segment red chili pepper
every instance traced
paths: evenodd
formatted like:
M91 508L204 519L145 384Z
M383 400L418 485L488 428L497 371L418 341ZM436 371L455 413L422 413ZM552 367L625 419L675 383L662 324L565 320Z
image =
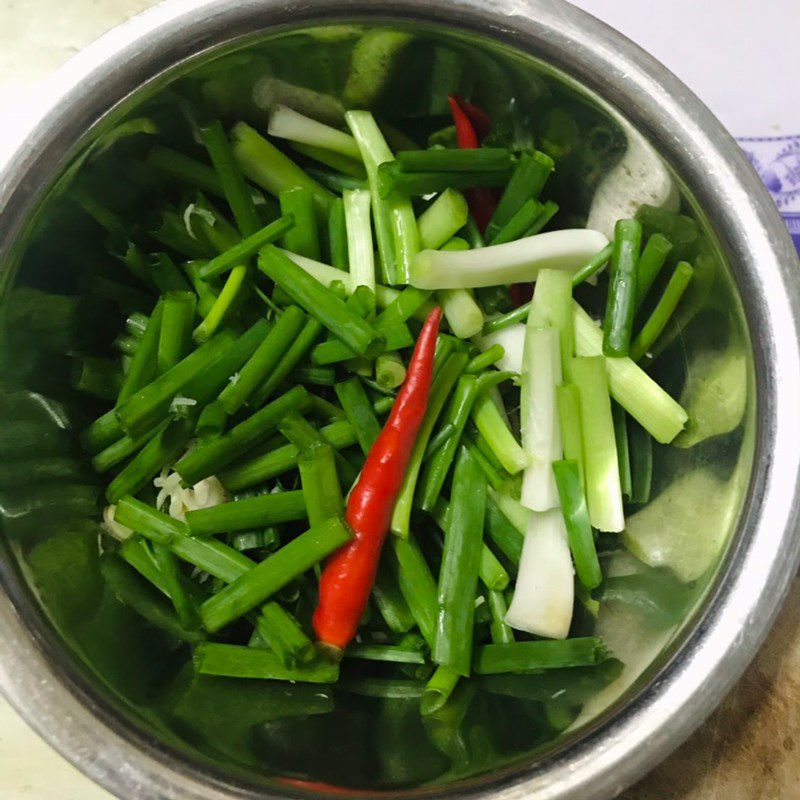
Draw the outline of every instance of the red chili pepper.
M482 187L470 189L465 192L470 212L482 233L485 232L495 210L496 202L491 189ZM454 96L449 96L448 100L455 125L458 145L460 149L475 149L479 147L478 137L468 115Z
M471 121L460 104L459 100L453 96L449 96L448 101L456 130L457 141L459 149L474 149L479 147L479 143L477 135Z
M285 776L279 776L274 779L281 783L313 792L318 795L326 793L347 795L349 797L356 797L369 796L374 797L374 791L353 788L346 786L341 786L321 781L315 781Z
M454 96L457 103L469 119L480 143L490 133L492 126L491 120L487 113L480 107L469 102L460 96Z
M437 306L430 313L421 331L408 367L406 378L396 398L387 422L369 452L360 476L349 497L345 518L354 534L354 539L331 556L322 573L319 585L319 601L313 617L313 625L319 640L336 653L344 648L354 637L371 592L383 543L389 527L395 503L401 488L419 427L425 415L432 375L434 353L442 310Z

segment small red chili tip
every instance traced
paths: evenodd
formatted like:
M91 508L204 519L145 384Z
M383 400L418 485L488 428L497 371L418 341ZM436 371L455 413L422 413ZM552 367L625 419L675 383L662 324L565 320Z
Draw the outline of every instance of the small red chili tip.
M469 119L480 143L491 132L492 124L490 117L482 108L467 101L460 96L453 97Z
M464 192L466 197L470 212L480 231L484 233L493 215L497 203L490 188L473 188ZM453 96L449 96L448 101L456 130L457 140L459 149L475 149L479 147L479 140L472 123L469 117L462 107L459 100Z
M432 377L434 354L442 310L438 306L432 310L423 326L408 366L406 378L395 400L387 422L369 451L360 476L348 499L345 518L354 535L353 539L330 557L323 570L319 584L319 601L313 617L313 625L323 651L330 657L339 655L355 635L372 589L383 544L418 432L425 414Z
M469 118L462 108L458 100L453 96L449 96L448 101L456 130L457 141L459 149L475 149L479 147L479 143L477 135Z

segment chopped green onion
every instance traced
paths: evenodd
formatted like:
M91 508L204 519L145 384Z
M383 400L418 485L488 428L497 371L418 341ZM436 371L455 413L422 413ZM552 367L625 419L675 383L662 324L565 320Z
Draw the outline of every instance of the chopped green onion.
M109 503L115 503L127 494L136 494L142 489L164 468L171 464L184 452L192 437L193 427L189 420L177 419L154 435L136 455L111 481L106 488L106 497Z
M278 362L249 396L249 405L255 408L262 406L282 384L287 377L298 365L321 336L324 329L322 324L315 319L306 319L304 325L286 350L281 354Z
M505 622L505 618L507 611L507 604L503 591L489 590L488 595L488 602L492 617L491 627L490 630L493 644L507 644L515 641L512 628Z
M460 678L459 673L444 665L440 665L429 680L424 689L420 703L420 713L424 716L431 715L442 709L452 694Z
M466 353L458 352L451 355L432 383L425 415L416 438L402 487L394 508L390 527L393 533L402 538L408 538L411 511L418 477L425 451L437 420L452 389L466 365L467 359Z
M586 493L592 526L602 531L621 532L625 526L616 441L604 358L597 357L589 358L575 358L572 367L572 378L579 391L581 422L582 427Z
M246 613L351 539L352 535L337 518L332 518L300 535L203 603L201 607L201 617L207 630L215 632Z
M528 199L496 234L490 241L490 245L498 245L517 240L525 236L527 231L542 214L544 207L537 199Z
M117 406L116 412L121 424L125 431L134 435L147 430L159 421L169 409L169 404L191 381L229 348L234 340L233 333L223 332L190 354L150 383L134 392L123 402ZM152 357L155 363L155 352Z
M193 536L208 536L226 532L241 531L259 527L265 527L283 522L307 519L307 510L302 491L288 491L261 495L225 503L216 506L190 511L186 515L186 521Z
M399 646L372 644L350 644L345 651L343 657L374 661L414 664L425 664L425 657L421 652L404 648Z
M574 336L572 314L572 282L568 273L544 268L538 275L528 318L528 326L540 328L554 328L558 330L561 356L561 367L562 375L568 377L570 364L574 354Z
M466 223L468 216L468 207L464 197L460 192L447 187L423 213L417 221L419 236L420 247L424 249L438 249L452 238ZM470 151L456 151L460 152L472 152Z
M170 292L165 295L163 302L163 312L157 356L158 374L163 373L174 366L185 356L191 341L191 333L196 301L196 295L192 292Z
M476 399L471 411L472 417L478 430L502 466L510 475L514 475L527 467L530 462L530 457L517 441L492 397L491 393L487 392Z
M159 301L151 315L123 381L117 400L117 405L121 404L149 383L155 378L157 366L157 354L160 337L160 330L163 311L163 301ZM109 440L98 437L99 431L95 430L87 434L90 439L95 438L98 446L105 446L120 437L116 434ZM110 420L107 428L111 429Z
M256 631L276 654L283 656L282 660L285 666L292 668L296 667L298 661L304 664L314 660L316 653L315 645L305 634L295 618L278 603L273 601L267 603L261 608L256 621Z
M295 306L289 306L283 312L273 328L260 344L248 361L236 375L236 380L230 381L219 396L219 400L229 415L234 415L272 371L299 334L306 318L301 310Z
M642 227L637 220L620 220L616 222L614 244L610 264L610 276L604 324L603 353L609 357L620 357L628 355L636 302L637 266L640 254Z
M406 375L406 369L403 361L399 354L395 351L381 353L377 358L375 364L375 380L382 387L389 390L398 388L404 382Z
M686 262L680 262L677 266L667 285L661 298L632 344L630 350L631 360L638 361L648 352L668 323L679 303L693 275L693 268Z
M537 641L487 645L477 648L474 671L478 674L490 674L570 667L590 666L600 663L606 656L605 646L598 637L583 637L556 641Z
M295 221L292 214L287 214L259 229L254 233L199 267L198 274L204 280L220 275L245 262L265 245L273 242L283 235L294 225Z
M237 491L257 484L295 468L298 460L298 449L292 443L246 460L238 462L217 475L228 491ZM347 421L339 420L321 429L320 434L331 446L338 450L354 445L357 440L355 431Z
M593 589L601 584L603 577L598 560L583 487L577 462L568 460L554 462L553 467L564 519L568 535L568 540L578 579L588 589Z
M528 199L537 198L554 167L554 161L546 154L536 151L524 153L520 158L490 221L485 236L491 241L497 234L512 218Z
M312 192L306 186L281 190L279 198L283 217L293 219L293 225L287 226L283 235L283 247L303 257L319 261L321 254L318 229L314 206L314 198Z
M369 190L346 190L343 195L349 262L349 268L354 286L365 286L374 291L375 287L375 274L370 212L371 202L371 196Z
M479 571L482 535L486 501L486 484L479 468L466 448L462 448L456 460L451 510L449 515L438 588L438 611L435 643L432 649L432 658L437 664L446 666L463 676L469 676L471 670L474 603Z
M660 443L670 443L684 427L688 418L684 409L629 358L608 358L606 362L609 388L613 397ZM575 348L577 356L597 356L602 354L602 332L578 303L574 302Z
M665 263L668 256L673 249L672 242L661 233L656 232L649 237L643 249L637 265L636 310L638 311Z
M612 413L617 451L620 479L621 492L624 499L629 500L632 492L632 481L626 411L618 404L612 401Z
M648 432L633 419L629 417L629 442L631 473L631 491L630 502L637 504L643 504L649 502L651 489L653 466L653 449L652 438Z
M437 619L437 585L428 565L416 541L409 533L406 538L392 537L390 545L397 563L397 576L400 589L419 628L429 647L433 647L436 639Z
M411 172L403 169L398 162L382 163L377 172L377 184L380 197L387 198L395 194L406 197L419 196L442 192L448 189L465 189L481 187L493 187L502 186L508 178L509 169L489 171L480 170L464 171L439 171Z
M328 221L328 237L330 257L330 264L335 268L341 270L348 270L349 261L344 204L342 198L336 197L331 206Z
M230 144L221 123L217 120L202 128L200 133L220 181L224 195L230 207L240 234L244 237L250 237L262 227L251 193L237 164Z
M259 268L279 285L302 307L356 353L368 357L375 357L383 348L383 339L375 329L346 307L345 303L305 272L273 245L267 245L261 252L259 259Z
M272 136L332 151L356 160L361 160L361 155L358 145L353 137L337 129L302 114L287 106L279 104L273 107L270 114L268 132Z
M579 389L573 384L562 384L557 387L556 392L557 404L564 457L565 460L571 460L577 463L581 481L585 486L585 473Z
M298 464L307 514L311 527L317 526L332 517L341 517L344 510L342 494L336 467L335 451L310 424L297 414L290 414L281 422L280 431L299 449Z
M613 249L613 244L609 242L600 252L574 273L572 278L573 286L576 286L586 281L593 276L607 264L611 257Z
M274 652L258 648L212 643L204 643L195 648L193 658L195 670L202 675L212 675L224 677L318 683L336 683L339 675L339 665L322 660L287 668Z
M187 455L176 464L175 470L187 484L192 485L215 473L255 444L275 431L282 418L291 411L303 409L308 401L308 394L302 386L295 386L283 395L255 413L219 437L199 446Z
M233 150L236 161L245 176L278 198L282 190L303 187L312 191L317 212L326 217L334 197L329 191L318 184L284 154L247 124L241 122L236 124L231 132Z

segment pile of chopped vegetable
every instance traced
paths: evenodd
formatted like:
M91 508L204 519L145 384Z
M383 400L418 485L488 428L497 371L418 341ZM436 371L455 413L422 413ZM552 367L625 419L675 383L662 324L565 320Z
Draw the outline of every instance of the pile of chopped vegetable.
M654 441L667 444L683 430L688 415L641 367L677 308L694 272L687 262L669 260L672 242L660 231L644 239L640 220L619 219L611 243L601 231L560 228L558 204L546 199L548 179L558 164L544 152L481 145L493 123L480 108L451 96L456 146L392 151L370 111L348 111L342 130L280 105L273 109L264 135L242 121L227 132L218 120L199 128L206 160L158 144L146 160L152 170L192 201L159 210L157 223L126 236L90 197L78 201L111 232L113 249L129 276L94 288L126 310L115 359L79 358L76 386L114 403L82 435L97 472L107 477L102 572L117 596L149 620L189 644L197 673L232 678L343 684L358 692L389 678L417 688L423 716L441 710L459 682L476 676L595 666L611 657L591 627L604 593L597 535L623 532L626 509L649 501ZM600 326L588 312L605 308Z

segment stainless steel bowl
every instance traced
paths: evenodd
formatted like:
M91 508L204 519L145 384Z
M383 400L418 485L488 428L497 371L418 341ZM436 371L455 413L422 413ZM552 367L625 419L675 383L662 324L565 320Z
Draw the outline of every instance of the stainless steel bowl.
M594 113L615 119L630 151L643 135L669 167L685 202L705 232L718 270L701 310L716 310L711 320L688 320L673 361L682 374L707 379L696 345L715 336L709 325L722 319L742 355L740 420L735 438L718 437L710 449L685 448L669 462L662 489L706 466L725 472L728 494L713 486L698 512L706 526L699 533L730 540L706 574L693 609L661 638L641 641L642 661L587 719L548 750L520 757L488 774L399 792L407 796L583 798L613 797L678 745L707 715L747 665L768 630L800 559L795 523L798 511L800 356L800 279L793 247L770 198L734 141L699 101L663 67L616 32L561 0L511 0L502 4L485 0L352 0L282 3L272 0L178 0L145 13L92 45L61 71L40 116L0 175L0 253L4 297L8 296L21 255L40 224L57 206L51 190L68 166L107 128L180 75L214 72L215 58L284 31L349 22L400 25L493 53L530 80L571 92ZM171 732L131 712L92 674L90 654L78 658L38 601L23 553L12 537L3 545L0 574L5 592L0 595L0 688L37 731L89 776L122 798L204 800L304 794L199 756ZM669 378L669 355L653 368ZM6 523L15 512L2 509Z

